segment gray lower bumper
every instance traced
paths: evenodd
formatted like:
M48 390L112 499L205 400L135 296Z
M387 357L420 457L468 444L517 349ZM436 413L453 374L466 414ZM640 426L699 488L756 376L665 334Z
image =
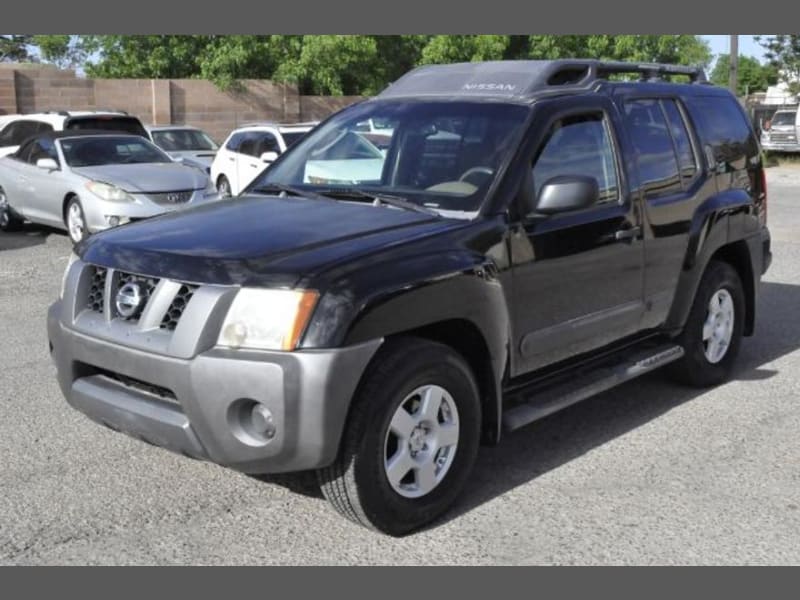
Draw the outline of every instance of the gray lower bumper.
M325 466L334 461L350 402L361 375L380 344L381 339L341 349L290 352L236 351L214 348L189 359L181 359L142 351L84 335L62 324L60 302L52 306L48 315L48 332L61 389L70 404L96 421L159 446L194 457L208 460L249 473L265 473L304 470ZM256 403L267 408L272 416L275 434L269 439L251 435L241 421L242 410Z
M800 152L800 143L794 142L783 143L781 142L761 142L762 149L769 151L787 152L792 153L796 152Z

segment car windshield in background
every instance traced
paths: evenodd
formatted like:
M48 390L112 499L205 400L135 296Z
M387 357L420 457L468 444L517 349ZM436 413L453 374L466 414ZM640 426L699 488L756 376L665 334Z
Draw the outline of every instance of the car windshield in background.
M87 117L72 117L68 122L66 128L72 130L114 131L147 137L147 133L139 120L133 117L123 116L89 116Z
M166 154L149 142L141 138L133 136L89 136L81 137L64 138L59 141L67 164L72 167L82 167L118 164L165 163L173 162Z
M396 196L419 205L438 210L471 213L478 210L498 171L514 147L529 108L519 105L482 102L432 102L393 100L366 102L347 109L308 134L276 163L260 175L247 190L258 193L260 187L266 192L278 185L287 185L310 191L344 194L348 190Z
M187 151L200 150L215 151L218 147L216 143L207 135L202 131L191 129L171 129L169 130L162 130L152 131L152 137L154 141L158 146L167 151Z
M282 132L281 134L286 144L287 148L292 146L304 137L308 132Z
M779 126L794 125L795 121L796 113L788 112L780 112L775 114L772 120L772 126Z

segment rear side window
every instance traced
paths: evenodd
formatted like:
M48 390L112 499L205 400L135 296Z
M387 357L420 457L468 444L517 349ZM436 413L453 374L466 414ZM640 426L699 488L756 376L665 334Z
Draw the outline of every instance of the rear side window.
M686 182L692 180L698 172L697 164L695 155L684 118L680 110L675 101L671 100L662 100L661 103L666 116L677 154L682 179Z
M98 130L119 132L142 136L149 139L149 136L139 120L135 117L123 116L90 116L88 117L76 117L70 118L65 127L67 130Z
M654 99L639 99L626 102L625 109L629 133L637 154L638 171L641 185L648 197L657 197L681 192L682 188L679 169L671 134L659 101Z
M10 123L0 132L0 146L16 146L20 145L27 139L37 134L52 131L52 126L45 122L30 120L18 120Z
M716 164L711 167L724 170L745 168L747 159L759 154L758 145L749 123L742 109L731 96L693 96L687 98L686 102L690 115L695 122L704 144L710 145Z

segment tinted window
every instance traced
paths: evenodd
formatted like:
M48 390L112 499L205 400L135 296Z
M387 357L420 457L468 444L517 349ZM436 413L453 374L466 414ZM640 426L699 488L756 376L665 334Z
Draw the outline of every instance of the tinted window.
M690 115L697 125L703 143L710 145L717 165L711 165L716 168L728 169L733 168L737 169L746 168L746 158L759 155L758 144L751 130L749 122L741 108L735 100L728 96L693 96L685 99Z
M266 152L273 152L280 153L281 151L277 140L274 135L267 133L259 136L255 151L255 156L260 156Z
M600 201L612 201L618 199L618 184L616 164L608 129L601 113L591 115L573 116L558 121L553 127L544 146L534 164L533 169L534 189L537 197L542 186L551 178L562 175L590 175L597 180L600 193Z
M115 131L148 137L147 133L141 123L137 118L128 116L101 116L93 115L85 117L76 117L70 118L65 127L67 130L83 130L87 129L92 130Z
M677 153L681 175L684 180L691 180L697 172L697 167L695 155L684 119L676 103L672 100L662 100L662 106L668 122Z
M157 130L152 132L153 142L166 151L183 151L202 150L212 151L217 149L216 143L207 135L202 131L191 129L172 129L168 130Z
M287 148L291 147L294 144L305 136L307 132L283 132L282 136Z
M0 134L0 146L17 146L30 137L35 135L53 129L50 125L38 121L26 120L18 120L7 125Z
M242 139L237 152L250 156L257 156L257 150L259 142L259 134L252 132L247 132Z
M669 194L680 191L682 187L679 175L679 170L671 135L658 100L645 99L626 102L625 107L628 129L637 154L637 161L640 182L646 194L651 197Z
M239 151L239 147L242 141L245 137L245 134L241 132L232 135L225 145L225 148L231 151L235 152Z

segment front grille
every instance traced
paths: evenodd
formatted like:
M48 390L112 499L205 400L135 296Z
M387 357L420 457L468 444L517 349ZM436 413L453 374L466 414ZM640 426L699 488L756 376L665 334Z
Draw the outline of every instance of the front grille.
M86 370L91 373L104 376L134 390L146 393L158 397L163 400L177 402L176 394L170 389L134 378L115 372L89 365L85 365Z
M182 285L164 316L159 328L171 331L175 329L188 303L198 286L185 284Z
M91 278L90 288L87 300L88 308L99 313L103 313L104 307L104 303L105 285L107 273L107 269L100 267L92 267L93 270Z
M796 142L796 136L794 133L788 132L783 133L779 132L773 132L770 136L770 141L777 142Z
M158 205L167 206L177 205L185 203L189 201L193 194L193 190L184 190L180 191L147 194L147 198Z
M91 311L101 314L105 313L105 292L108 280L110 281L109 294L110 318L137 325L146 308L156 294L166 294L170 296L161 300L160 306L165 306L167 300L170 304L163 314L152 314L155 323L148 318L148 328L151 324L163 330L171 332L175 330L189 302L199 286L181 282L174 282L180 285L169 285L158 288L159 278L124 272L93 265L89 265L90 273L90 280L87 294L84 299L84 305ZM118 292L128 284L137 284L140 299L139 305L133 313L126 317L122 314L117 306ZM133 290L128 289L126 295L130 296ZM163 292L156 292L159 288Z

